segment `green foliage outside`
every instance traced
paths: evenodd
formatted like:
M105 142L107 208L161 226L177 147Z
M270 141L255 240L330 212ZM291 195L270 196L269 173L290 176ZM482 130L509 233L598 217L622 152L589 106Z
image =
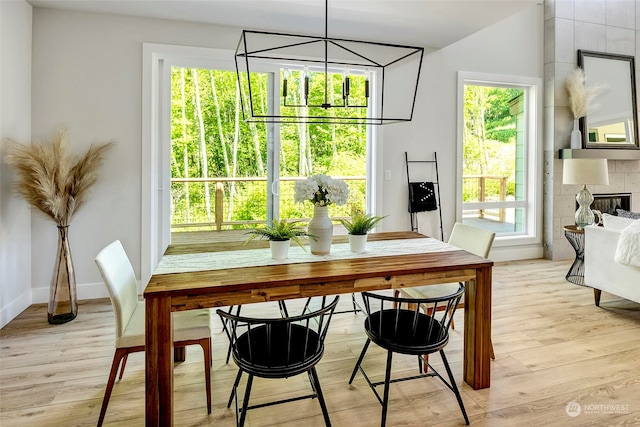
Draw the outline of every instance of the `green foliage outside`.
M240 93L236 74L231 71L182 68L172 68L171 132L172 146L171 164L172 178L267 178L267 125L260 123L245 123L242 117ZM341 177L366 176L366 125L288 124L280 126L281 147L279 152L280 170L280 218L310 218L314 209L310 203L293 204L293 182L285 178L305 177L319 173ZM185 224L210 223L215 221L215 184L200 182L174 182L171 189L172 199L172 224ZM267 215L267 180L242 182L230 180L222 183L224 193L223 220L238 223L253 221L265 222ZM346 206L332 206L330 216L348 216L352 208L364 209L366 180L347 181L350 188L350 200ZM251 77L254 107L266 112L268 75L255 73ZM310 103L322 98L321 80L313 73L310 82ZM335 99L341 100L341 75L337 74L332 77ZM300 86L294 80L300 73L292 73L289 85L289 97L295 96ZM357 109L336 109L330 109L332 115L363 114ZM364 78L353 78L352 93L356 93L364 83ZM246 104L250 99L242 99ZM232 227L243 227L237 224Z
M524 94L522 89L466 85L464 93L464 151L463 176L467 177L489 175L493 176L506 177L506 196L515 196L516 118L510 111L511 101ZM473 179L466 179L463 189L463 202L469 202L478 201L478 181ZM485 183L486 187L485 193L487 197L485 201L498 200L500 181L496 179L487 179Z
M173 68L172 73L171 133L172 143L171 169L173 178L236 178L221 182L224 195L222 221L234 223L233 227L244 227L248 223L265 223L267 215L267 125L260 123L247 123L243 121L240 105L241 99L236 73L230 71L183 68ZM295 204L293 200L294 179L322 173L336 177L364 177L366 173L366 126L361 124L282 124L280 128L280 219L311 218L313 210L311 203ZM466 85L465 92L464 176L493 175L506 177L506 196L515 195L515 167L516 133L515 118L510 111L510 102L524 92L517 89ZM194 182L173 182L172 187L172 224L188 224L211 223L215 221L216 183ZM346 180L350 188L349 202L343 206L332 206L330 215L334 217L349 217L353 209L364 210L366 179ZM251 77L254 107L266 112L268 85L267 74L256 74ZM287 103L300 104L300 72L292 72L289 77ZM311 73L309 104L324 102L321 78ZM341 103L342 76L336 73L331 79L334 91L329 93L329 103ZM478 182L467 178L463 191L464 202L478 200ZM364 85L364 77L351 78L351 104L364 103L364 99L356 97ZM485 181L487 200L497 200L500 180L489 179ZM363 115L358 109L328 109L330 114L341 115L348 114ZM243 178L262 178L258 181L236 181ZM285 111L303 107L281 107ZM320 109L308 108L311 114Z

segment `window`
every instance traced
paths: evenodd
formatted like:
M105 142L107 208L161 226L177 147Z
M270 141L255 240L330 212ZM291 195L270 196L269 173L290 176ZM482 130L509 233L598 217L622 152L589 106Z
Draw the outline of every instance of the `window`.
M275 133L273 124L242 121L240 98L244 92L238 89L238 81L235 70L191 68L175 66L171 69L171 219L172 230L212 229L244 228L261 224L272 218L305 219L311 216L312 208L311 204L294 204L293 187L296 181L317 173L322 173L346 180L350 188L350 197L347 205L333 207L330 214L335 217L349 216L351 209L365 210L367 142L367 125L299 124L281 124ZM251 86L260 94L256 99L262 114L269 115L274 92L279 93L273 86L273 73L252 73ZM354 109L339 109L340 115L362 113ZM312 85L311 96L316 96Z
M538 79L464 73L459 74L459 125L460 131L458 157L458 217L461 222L496 232L496 241L510 244L524 244L540 242L540 174L539 109L540 83Z
M346 179L350 186L351 198L347 205L332 208L332 217L348 216L352 206L373 213L374 178L371 174L374 150L370 149L375 127L363 125L297 124L280 125L274 124L244 123L238 107L233 51L149 44L143 44L143 113L142 192L142 282L148 280L159 259L170 244L172 223L179 224L186 229L205 224L209 229L217 227L231 228L260 223L272 218L310 218L312 211L311 204L293 204L293 185L296 180L319 172ZM279 108L274 101L280 92L277 75L285 70L261 69L252 77L263 90L264 108ZM220 211L220 198L216 217L216 196L224 194Z

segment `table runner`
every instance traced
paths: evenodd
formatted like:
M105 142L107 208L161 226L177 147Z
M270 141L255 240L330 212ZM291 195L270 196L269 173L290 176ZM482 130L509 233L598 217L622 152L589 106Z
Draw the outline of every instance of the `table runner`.
M269 248L220 252L167 255L162 257L153 275L239 268L253 266L265 266L297 263L318 262L334 260L380 257L421 253L453 251L461 249L436 239L428 237L424 238L374 241L367 242L366 252L361 254L352 253L348 243L333 244L329 255L314 255L310 253L308 246L306 252L293 242L290 249L288 258L283 260L275 260L271 258L271 252Z

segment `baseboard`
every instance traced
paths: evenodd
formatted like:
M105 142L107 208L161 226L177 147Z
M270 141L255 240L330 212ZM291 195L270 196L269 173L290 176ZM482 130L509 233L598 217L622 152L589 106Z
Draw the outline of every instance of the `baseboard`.
M33 290L29 289L13 300L8 304L0 309L0 328L4 327L7 324L23 311L27 308L32 304L32 291Z
M32 304L47 303L49 299L49 287L41 287L37 288L33 288L25 292L16 298L4 307L0 308L0 328L3 327ZM78 301L83 300L105 298L109 298L107 290L103 282L98 283L90 283L77 285L77 289Z
M492 261L496 262L511 261L544 258L544 253L543 248L539 246L525 246L520 248L513 246L498 247L494 246L491 251L489 257Z
M78 300L105 298L109 297L107 290L103 282L98 283L78 284L77 287L77 292ZM32 288L32 303L47 303L49 298L49 287Z

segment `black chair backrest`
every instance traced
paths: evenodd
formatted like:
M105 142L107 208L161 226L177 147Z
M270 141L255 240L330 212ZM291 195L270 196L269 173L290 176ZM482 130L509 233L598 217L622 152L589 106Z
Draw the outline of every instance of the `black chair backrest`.
M324 341L332 316L340 296L336 296L331 302L327 303L327 298L322 296L322 306L317 310L296 316L280 318L260 318L237 316L222 310L217 310L232 347L232 355L235 362L241 369L258 376L279 378L296 375L307 370L319 361L324 351ZM305 309L309 306L308 302Z
M457 307L464 292L464 285L460 283L457 291L452 294L429 298L417 298L397 297L367 292L362 293L367 318L365 322L365 330L370 339L382 347L401 353L418 355L425 354L440 350L447 344L449 337L449 328Z

